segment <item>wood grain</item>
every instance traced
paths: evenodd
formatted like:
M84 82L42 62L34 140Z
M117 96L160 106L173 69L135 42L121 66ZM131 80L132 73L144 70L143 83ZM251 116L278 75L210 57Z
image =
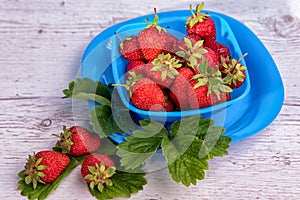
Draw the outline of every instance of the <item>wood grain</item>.
M112 25L128 19L151 13L154 6L160 11L187 9L190 3L194 5L199 1L173 1L169 0L161 1L155 0L151 1L117 0L88 1L70 0L66 1L52 0L0 0L0 33L1 43L0 64L0 160L0 195L1 199L24 199L16 189L17 173L23 168L27 155L32 152L50 148L56 140L51 134L60 132L62 125L71 125L84 122L87 116L83 113L74 115L74 108L70 100L63 100L61 90L65 88L68 82L74 79L77 74L84 49L93 38L102 31ZM255 32L271 53L281 74L285 87L285 101L280 114L272 124L256 135L235 144L231 147L229 156L213 161L204 181L199 181L197 186L186 188L175 183L170 179L166 169L153 172L147 175L148 184L143 191L129 198L138 200L181 199L300 199L300 144L299 140L300 132L300 75L299 71L300 35L299 3L295 0L284 1L274 0L257 1L251 0L241 2L232 0L224 1L211 0L206 2L206 9L224 13L241 21ZM84 182L80 178L79 169L76 169L48 199L93 199L86 190Z

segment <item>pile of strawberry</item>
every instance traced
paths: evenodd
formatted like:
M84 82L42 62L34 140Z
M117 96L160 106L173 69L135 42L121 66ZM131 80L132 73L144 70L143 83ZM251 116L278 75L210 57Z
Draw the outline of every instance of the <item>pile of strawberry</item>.
M174 35L167 33L165 29L158 25L158 16L155 9L155 16L152 23L147 22L147 27L140 31L137 36L132 35L122 40L118 35L121 41L119 48L120 53L125 59L129 60L126 70L126 89L129 91L132 104L138 108L143 110L162 111L189 110L202 108L225 102L231 99L230 93L233 88L237 88L241 86L245 80L246 74L246 67L239 63L244 56L237 60L231 57L229 48L222 44L216 41L216 27L214 22L210 16L202 12L205 3L196 6L196 14L190 5L190 9L192 14L186 21L186 27L187 35L182 39L177 39Z

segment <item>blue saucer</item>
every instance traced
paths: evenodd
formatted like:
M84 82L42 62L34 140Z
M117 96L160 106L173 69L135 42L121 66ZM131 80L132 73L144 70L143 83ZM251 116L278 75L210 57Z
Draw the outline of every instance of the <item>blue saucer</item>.
M252 31L240 22L232 18L219 13L209 12L210 15L221 18L227 22L233 32L242 52L249 52L245 60L248 70L248 75L251 84L250 91L241 99L219 111L214 112L214 118L216 118L216 124L226 127L226 135L230 136L234 142L244 139L260 131L266 127L274 120L281 110L284 98L284 87L278 70L270 54L265 47ZM139 23L143 23L145 19L153 17L153 15L147 15L124 22L113 26L107 29L94 38L85 51L83 56L81 70L83 78L87 77L95 81L99 80L106 84L114 83L111 57L113 36L115 31L128 24ZM172 11L170 12L159 13L160 19L173 19L186 17L190 16L190 11ZM124 135L114 134L112 139L119 143L124 141ZM90 104L91 109L95 104Z

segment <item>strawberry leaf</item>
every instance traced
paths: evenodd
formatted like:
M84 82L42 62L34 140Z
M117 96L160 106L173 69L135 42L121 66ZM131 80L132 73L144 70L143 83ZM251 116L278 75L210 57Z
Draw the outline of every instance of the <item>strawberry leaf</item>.
M111 177L111 180L113 185L108 187L105 183L103 186L102 192L95 188L93 191L88 185L88 187L91 194L91 195L100 200L111 199L119 197L130 197L132 193L137 193L138 191L143 190L143 186L148 183L144 177L146 175L143 173L129 173L118 171Z
M74 168L81 164L81 159L78 159L74 157L70 157L70 162L66 169L65 169L59 177L55 181L51 183L45 184L38 183L36 189L33 189L32 185L30 185L26 184L25 176L24 174L24 170L18 173L18 175L20 179L18 182L18 190L21 190L21 195L23 196L27 196L29 200L30 198L31 200L35 199L42 200L46 199L49 194L50 194L58 187L62 180L72 172Z
M121 166L124 166L126 170L131 169L135 169L145 163L149 159L150 159L160 146L162 139L168 137L168 132L162 125L157 122L153 121L143 120L145 121L140 121L140 125L142 126L143 130L138 130L134 131L132 136L126 137L126 141L122 143L117 146L117 155L121 157Z
M78 78L76 80L69 83L69 85L68 89L63 90L63 92L65 96L62 98L71 98L81 100L91 100L101 104L102 105L110 105L111 94L107 86L98 81L94 82L93 80L86 78L82 79Z
M113 117L111 107L106 105L101 105L103 106L95 106L93 110L90 113L90 122L93 127L94 132L98 134L100 138L103 138L108 136L115 132L122 133L124 133L118 126Z

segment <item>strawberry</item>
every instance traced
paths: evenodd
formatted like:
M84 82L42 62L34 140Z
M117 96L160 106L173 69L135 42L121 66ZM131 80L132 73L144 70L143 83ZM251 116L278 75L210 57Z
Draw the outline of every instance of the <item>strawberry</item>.
M148 110L159 111L163 109L165 101L163 92L161 88L154 82L148 78L141 78L141 79L137 81L135 85L132 88L132 93L131 100L134 106L135 106L140 109L144 110Z
M148 25L146 28L141 31L140 32L138 36L138 41L142 51L145 59L149 61L155 59L163 50L166 44L166 39L165 34L166 34L165 30L161 27L157 25L159 19L155 9L155 15L152 24L148 23L148 21L147 20Z
M181 67L182 65L179 60L175 57L168 53L166 55L162 53L157 56L151 63L152 67L149 72L148 70L147 77L149 78L164 88L167 87L167 88L171 85L175 78L178 73L177 69Z
M170 112L175 110L174 106L171 100L167 99L164 104L164 109L166 112Z
M215 40L216 38L216 27L214 21L208 16L210 15L201 12L204 7L204 3L200 3L202 4L198 4L196 8L196 12L195 14L193 10L191 5L190 8L190 10L192 14L192 16L188 18L186 23L186 27L188 34L196 34L200 36L203 40Z
M90 154L88 155L87 155L83 163L82 164L81 170L81 174L84 179L89 185L92 190L94 190L94 187L97 186L97 189L101 192L102 192L104 188L104 184L106 184L106 186L112 186L113 184L110 178L116 173L116 170L114 162L108 156L100 154Z
M216 69L218 69L219 59L219 58L215 52L211 49L207 47L204 47L204 49L208 52L204 54L204 58L207 62L210 67Z
M172 85L170 89L170 97L172 100L176 105L176 106L182 110L188 109L189 108L188 95L192 89L190 85L189 84L189 80L194 76L194 72L189 68L184 67L179 69L178 68L179 75L177 75L175 80Z
M150 67L151 66L147 66L147 64L146 64L142 61L135 60L137 61L132 61L128 62L127 66L126 67L126 77L127 79L130 75L130 72L134 72L137 75L141 75L145 76L147 72Z
M33 188L36 189L38 181L39 182L45 184L50 183L56 180L61 174L68 165L70 162L70 158L66 155L59 152L49 151L41 151L36 154L30 155L25 166L25 169L24 174L28 176L25 177L25 183L28 184L33 184Z
M203 39L201 38L200 35L192 33L190 33L185 37L188 38L190 41L191 39L192 44L194 44L198 41Z
M126 38L120 43L119 48L120 54L125 58L129 60L144 60L144 57L141 49L138 42L138 38L135 36L131 36Z
M213 93L209 93L208 85L207 84L199 86L200 87L195 87L198 83L198 81L194 80L190 83L194 89L192 93L188 94L188 100L191 108L194 109L202 108L207 107L214 105L217 101L218 100L215 94Z
M216 41L210 40L204 42L204 46L209 48L213 50L215 52L219 59L220 62L221 60L221 56L225 57L229 57L230 55L230 50L224 45Z
M174 49L175 43L176 45L177 40L172 34L168 33L167 32L164 36L166 42L162 52L165 54L169 54L167 53L173 54L175 53Z
M64 125L63 130L63 134L62 132L59 136L57 135L53 135L59 137L60 139L55 146L62 149L62 153L71 155L75 156L79 156L87 154L95 151L99 149L100 145L100 138L95 134L90 132L86 129L84 127L78 126L73 126L67 129Z
M231 62L223 62L222 65L222 73L224 77L223 82L227 85L232 88L237 88L241 86L244 82L246 77L246 66L244 66L239 62L248 54L246 53L238 60L236 60L232 58L230 61Z
M202 108L210 106L224 101L224 94L222 93L227 93L232 92L232 89L228 86L225 85L221 76L222 75L220 71L212 68L208 66L207 62L202 62L198 68L199 72L200 73L193 76L190 82L190 84L193 89L193 91L189 93L189 103L192 109ZM228 98L225 94L226 99Z

